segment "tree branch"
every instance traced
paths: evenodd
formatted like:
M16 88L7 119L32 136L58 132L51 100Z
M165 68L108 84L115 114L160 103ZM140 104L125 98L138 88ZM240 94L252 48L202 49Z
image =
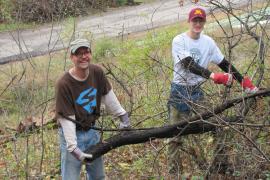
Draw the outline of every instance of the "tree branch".
M200 120L205 120L213 116L221 113L225 110L237 104L249 99L254 98L258 96L270 96L270 89L262 91L255 94L245 96L245 97L236 98L228 101L218 106L211 111L204 112L203 114L198 115L191 118L185 122L178 123L174 125L165 126L152 129L140 130L142 131L134 130L130 130L126 132L121 133L110 138L94 146L90 147L85 152L93 155L91 161L105 154L111 150L117 148L121 146L133 144L143 143L153 139L162 138L169 138L173 137L177 135L182 136L190 134L198 134L207 132L215 130L217 126L211 123ZM220 125L228 125L230 122L225 122Z

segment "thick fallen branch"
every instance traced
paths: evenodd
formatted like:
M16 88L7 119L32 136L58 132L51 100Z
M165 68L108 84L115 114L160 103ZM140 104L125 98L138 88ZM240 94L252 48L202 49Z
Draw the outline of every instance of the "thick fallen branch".
M217 114L219 114L225 110L245 100L259 96L270 96L270 90L265 90L254 94L238 98L230 100L218 106L211 111L205 112L201 114L189 119L188 122L183 122L173 125L160 127L151 129L141 130L140 131L136 130L130 130L126 132L121 133L110 138L105 140L104 142L98 144L87 149L86 152L92 154L93 156L92 160L105 154L111 150L121 146L133 144L143 143L153 139L162 138L170 138L176 136L176 135L181 136L191 134L198 134L215 130L216 126L212 124L208 123L204 121L197 121L200 120L205 120Z
M168 138L173 137L179 134L181 136L191 134L196 134L215 130L216 126L214 125L209 124L201 122L192 123L184 122L179 124L175 125L161 127L152 129L139 131L135 130L127 131L114 136L106 140L105 141L87 149L86 152L91 154L93 155L93 159L92 160L105 154L111 150L121 146L126 145L142 143L158 138Z
M91 147L86 151L93 154L94 159L106 153L111 150L124 145L141 143L151 140L149 139L162 138L166 138L173 137L181 131L181 135L201 133L214 130L215 126L207 123L199 122L194 122L188 125L186 124L177 124L172 127L167 126L155 128L144 128L140 130L136 129L131 129L126 132L112 137L106 140L106 142L98 144L94 147ZM270 89L266 89L268 90L261 91L255 94L242 97L231 100L221 105L216 107L212 112L205 112L200 116L196 116L190 119L189 118L189 122L198 120L202 118L205 120L211 117L215 114L218 114L231 107L245 100L256 97L270 96ZM16 141L17 138L24 137L32 134L40 131L37 131L42 128L34 122L29 125L25 125L25 130L27 131L23 131L16 129L14 135L6 135L0 136L0 146L5 144L11 141ZM50 128L58 128L54 121L51 120L43 124L43 128L47 126L53 126ZM174 133L171 129L177 129ZM189 130L195 127L197 127L193 130ZM138 139L139 140L133 140L131 139ZM103 129L101 130L106 131L106 130Z

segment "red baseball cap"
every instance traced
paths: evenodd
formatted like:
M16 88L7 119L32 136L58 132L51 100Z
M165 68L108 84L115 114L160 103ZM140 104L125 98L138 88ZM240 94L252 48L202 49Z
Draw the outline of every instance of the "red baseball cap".
M199 17L203 19L204 20L206 20L206 13L204 9L197 7L195 8L193 8L189 13L189 17L188 22L189 22L193 19Z

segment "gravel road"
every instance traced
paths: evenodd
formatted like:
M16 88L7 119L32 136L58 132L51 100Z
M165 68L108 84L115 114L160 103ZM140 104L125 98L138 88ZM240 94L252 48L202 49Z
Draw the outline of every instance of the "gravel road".
M186 20L188 11L194 4L190 3L186 3L180 8L177 0L160 0L155 2L147 4L141 4L137 6L133 6L117 9L110 9L106 12L95 15L79 18L76 21L76 25L59 22L53 25L50 24L34 29L25 30L0 33L0 64L2 64L13 61L21 60L45 54L66 48L71 38L66 36L71 33L72 29L75 29L74 36L79 37L86 33L91 34L94 38L120 36L130 33L144 31L161 26L172 24L182 20ZM239 3L244 4L246 0L234 0L236 4ZM204 3L204 1L202 0L199 2Z

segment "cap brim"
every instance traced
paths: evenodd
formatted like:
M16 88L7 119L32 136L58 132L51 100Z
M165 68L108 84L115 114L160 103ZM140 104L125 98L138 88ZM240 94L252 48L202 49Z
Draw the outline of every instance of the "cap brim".
M79 48L83 47L87 48L91 48L89 46L85 45L80 45L75 47L74 46L71 50L71 53L75 53Z
M191 21L196 18L200 18L204 20L205 21L206 21L206 17L198 15L199 16L195 16L189 19L189 21Z

